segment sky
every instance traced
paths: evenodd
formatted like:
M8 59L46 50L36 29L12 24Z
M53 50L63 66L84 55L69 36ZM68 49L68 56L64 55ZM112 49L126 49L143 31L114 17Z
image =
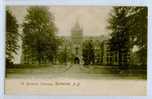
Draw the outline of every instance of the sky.
M78 21L83 30L83 35L94 36L105 35L109 33L109 32L106 28L108 24L107 23L107 19L109 18L109 14L112 8L113 7L107 6L47 6L49 7L49 11L55 16L55 22L56 26L58 29L57 35L68 36L70 36L71 32L70 33L71 29L72 28L76 21ZM26 10L28 7L29 6L9 6L9 7L13 14L16 18L19 24L22 24L23 20L24 22L24 17L25 17L27 13Z

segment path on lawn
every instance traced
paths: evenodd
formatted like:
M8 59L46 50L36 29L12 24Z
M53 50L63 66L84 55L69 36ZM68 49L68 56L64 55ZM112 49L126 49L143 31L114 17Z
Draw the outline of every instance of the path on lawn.
M72 77L81 78L97 78L102 77L102 79L105 75L106 77L108 76L112 77L114 75L109 72L109 71L104 68L100 69L99 68L96 70L100 71L100 73L96 73L95 69L91 67L94 67L92 66L85 67L82 65L78 64L75 64L71 65L65 65L67 66L63 65L63 66L58 65L48 66L50 65L46 66L42 66L38 67L38 66L33 67L19 66L15 68L8 68L7 73L7 78L46 78L63 77L67 77L74 78ZM24 68L21 67L26 67ZM106 74L104 73L107 72Z
M50 65L44 66L46 65L37 66L33 67L28 65L26 66L22 65L14 68L8 68L7 71L7 78L41 78L57 78L62 77L71 78L75 78L92 79L109 79L107 78L113 79L128 78L128 76L121 76L118 71L114 72L111 72L117 69L111 68L113 66L92 66L84 67L83 65L77 64L73 64L75 65ZM141 78L141 76L137 77L131 76L131 78ZM130 77L129 78L130 80Z

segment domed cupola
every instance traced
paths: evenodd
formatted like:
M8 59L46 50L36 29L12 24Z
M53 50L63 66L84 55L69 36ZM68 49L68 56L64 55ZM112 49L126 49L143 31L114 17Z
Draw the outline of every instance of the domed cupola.
M72 27L71 32L71 36L73 43L79 43L80 45L81 40L82 42L83 34L83 30L80 25L78 21L76 21L75 25Z

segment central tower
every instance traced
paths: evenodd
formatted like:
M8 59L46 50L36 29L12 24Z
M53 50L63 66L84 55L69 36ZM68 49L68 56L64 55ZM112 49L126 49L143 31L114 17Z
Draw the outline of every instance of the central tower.
M76 21L75 25L72 27L71 32L72 46L72 51L74 58L74 62L75 64L79 64L82 63L82 49L83 35L83 31L78 21Z

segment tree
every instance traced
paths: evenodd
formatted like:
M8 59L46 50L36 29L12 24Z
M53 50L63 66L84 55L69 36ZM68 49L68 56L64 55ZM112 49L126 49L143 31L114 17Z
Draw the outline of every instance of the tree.
M68 60L67 61L68 57L68 54L67 47L66 44L60 52L58 56L59 60L59 61L62 65L63 63L66 64Z
M103 58L104 54L104 42L101 42L100 45L100 65L102 63L103 65L103 60L104 56Z
M113 14L112 12L108 21L109 23L108 29L109 29L112 31L111 35L110 44L111 51L115 51L119 53L119 64L122 68L123 64L125 66L129 65L129 61L127 60L130 60L129 55L130 57L129 53L131 53L134 47L134 46L138 46L138 51L136 52L139 57L139 60L141 60L142 64L145 64L147 59L147 8L145 7L114 7L113 10ZM143 57L144 56L146 57Z
M128 28L129 27L127 21L128 23L128 16L127 18L128 10L126 7L114 7L113 10L113 12L110 17L108 23L109 21L109 25L108 28L112 31L111 35L110 44L110 48L111 52L118 52L119 56L119 62L120 68L127 68L128 64L129 64L128 59L130 48L130 47Z
M82 54L84 62L85 65L94 64L95 57L94 46L92 40L87 40L89 41L86 40L83 44L83 56Z
M59 42L59 41L55 34L57 30L57 28L55 26L54 20L54 16L49 11L47 7L40 7L34 6L32 7L31 7L27 10L28 14L26 15L25 20L23 24L23 44L24 52L22 53L26 54L27 49L28 51L28 52L32 58L35 58L39 63L40 64L46 62L46 60L53 62L54 58L55 54L56 55Z
M130 27L129 28L129 32L131 36L132 47L134 46L138 46L138 51L136 52L138 56L141 65L146 65L147 63L147 19L148 11L147 7L131 7L129 8L130 10L129 14L128 18L129 16L129 20L128 22Z
M7 9L6 12L6 64L8 64L13 63L14 55L17 54L17 49L19 48L18 41L19 34L18 31L18 26L16 18L14 17L9 9Z

